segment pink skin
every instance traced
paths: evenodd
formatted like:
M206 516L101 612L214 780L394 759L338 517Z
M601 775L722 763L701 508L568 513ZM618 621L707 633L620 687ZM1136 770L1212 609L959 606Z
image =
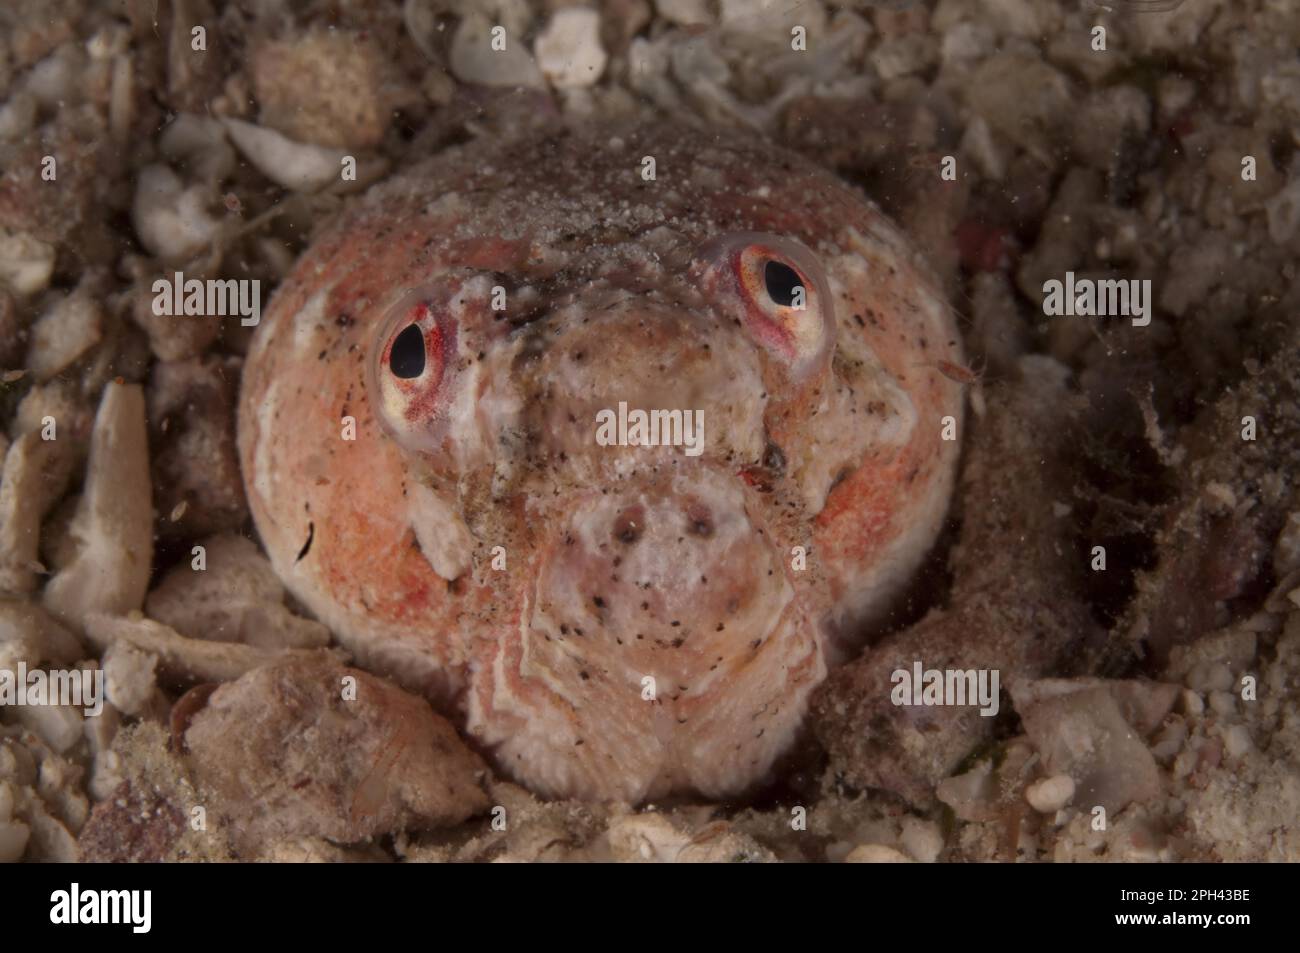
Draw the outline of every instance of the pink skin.
M861 633L887 609L938 533L950 491L958 444L940 439L944 416L962 417L961 388L934 367L963 360L950 313L896 231L855 192L801 160L746 139L725 143L684 128L627 127L457 148L373 190L317 240L273 298L248 359L241 404L240 451L257 527L280 577L365 665L419 689L462 717L465 729L507 773L546 795L641 800L680 791L726 796L759 782L797 734L809 694L844 650L829 634ZM620 404L647 410L690 410L704 417L703 453L689 457L680 446L600 446L596 415ZM658 182L639 178L642 155L657 157ZM355 418L356 440L341 440L343 417ZM783 304L796 282L805 307Z

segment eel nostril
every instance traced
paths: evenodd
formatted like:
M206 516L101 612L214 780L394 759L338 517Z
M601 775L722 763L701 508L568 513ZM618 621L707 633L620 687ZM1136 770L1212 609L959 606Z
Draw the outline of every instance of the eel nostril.
M779 476L785 472L786 462L784 453L777 444L769 442L765 449L762 460L762 466L774 475Z
M613 528L613 535L619 542L629 545L639 541L644 531L644 512L639 506L622 511L615 520Z
M714 532L714 524L712 515L704 506L696 505L687 509L687 528L692 535L702 538L710 538Z

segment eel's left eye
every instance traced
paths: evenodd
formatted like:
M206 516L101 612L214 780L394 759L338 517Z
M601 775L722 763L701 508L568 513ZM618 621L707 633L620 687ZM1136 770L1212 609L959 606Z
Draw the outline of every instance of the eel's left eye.
M389 366L395 376L401 379L412 379L420 377L426 366L426 357L424 336L418 324L409 324L394 340L390 351Z
M766 290L769 297L775 304L788 307L795 306L797 302L805 298L806 292L801 278L793 268L779 261L769 260L764 267L764 278Z
M433 289L417 289L404 295L391 307L378 328L368 364L368 389L378 418L387 431L408 449L429 451L435 449L445 430L445 419L452 397L457 330L457 323L442 295L434 293Z
M794 378L803 379L824 363L833 347L835 325L832 304L823 270L815 255L806 247L790 238L764 233L741 232L720 237L708 243L695 257L707 267L709 285L724 303L731 302L732 314L738 310L741 323L753 338L786 367Z

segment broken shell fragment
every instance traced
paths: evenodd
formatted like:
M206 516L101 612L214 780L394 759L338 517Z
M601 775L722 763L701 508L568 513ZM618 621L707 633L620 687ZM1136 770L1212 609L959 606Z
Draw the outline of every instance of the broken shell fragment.
M235 154L221 123L217 120L185 112L175 118L161 134L159 146L164 156L174 163L192 171L193 175L206 184L215 184L233 172L235 167Z
M539 68L552 85L563 88L593 86L600 78L608 58L600 42L600 13L589 8L573 7L557 11L535 42L535 54Z
M32 591L37 585L37 574L34 569L38 557L41 521L65 489L74 465L73 450L68 441L44 440L37 429L24 434L9 447L0 479L0 592L23 593Z
M79 629L90 612L125 612L142 607L152 562L152 504L143 391L139 385L112 383L106 386L93 427L85 488L72 523L72 535L81 545L73 561L49 582L42 598L48 611L64 623Z
M31 340L27 358L27 368L41 381L45 381L67 369L101 341L103 334L103 315L97 300L84 288L72 294L61 298L34 323L31 329Z
M230 828L245 851L260 843L298 836L320 836L339 843L354 843L401 830L434 828L459 822L487 808L489 799L479 783L486 770L481 760L460 741L452 727L422 700L375 676L319 657L285 659L214 690L183 732L200 789L211 793L217 810L231 821Z
M37 293L48 287L53 271L56 253L54 246L38 240L27 234L15 233L0 227L0 284L7 285L17 296L26 297Z
M67 666L82 657L84 650L79 640L38 605L24 600L0 598L0 669L14 670L19 662L25 662L30 669L42 662Z
M452 40L449 64L454 75L465 82L494 87L544 87L543 77L532 55L517 34L512 34L503 27L496 28L504 32L497 34L497 49L493 45L493 25L483 14L471 13L463 18Z
M1026 799L1035 810L1044 814L1053 814L1066 806L1073 796L1075 788L1074 780L1068 775L1057 775L1052 777L1042 779L1030 785L1025 791Z
M292 140L278 132L237 119L227 118L223 122L231 138L244 156L265 176L285 188L295 191L315 191L334 181L341 181L345 152L338 150Z
M229 534L202 540L207 568L198 573L186 561L180 564L150 593L146 604L148 615L191 639L236 642L267 649L324 647L330 640L328 629L320 623L294 615L283 605L284 589L255 542L244 537Z
M140 171L131 214L137 234L147 250L153 255L167 261L180 261L197 254L210 244L218 232L219 223L207 210L207 193L204 187L196 185L187 187L176 173L165 165L151 165Z
M158 670L164 678L173 683L212 682L231 681L250 671L276 660L282 655L313 657L322 654L321 650L297 649L279 651L238 644L185 638L169 627L142 617L128 617L105 614L93 614L86 617L85 634L90 643L103 650L120 641L158 657ZM338 659L342 656L336 649L323 652L326 657Z

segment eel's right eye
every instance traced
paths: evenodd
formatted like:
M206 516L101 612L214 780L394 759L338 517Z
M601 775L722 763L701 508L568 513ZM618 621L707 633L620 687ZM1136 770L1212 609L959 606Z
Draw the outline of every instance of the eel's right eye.
M433 450L445 429L442 425L450 402L451 375L457 330L455 321L444 304L425 289L418 289L403 296L392 308L381 324L369 362L369 392L378 417L385 428L408 450Z
M427 364L425 350L424 336L418 324L410 324L396 336L392 344L389 357L389 367L396 377L406 380L417 378L421 376Z

